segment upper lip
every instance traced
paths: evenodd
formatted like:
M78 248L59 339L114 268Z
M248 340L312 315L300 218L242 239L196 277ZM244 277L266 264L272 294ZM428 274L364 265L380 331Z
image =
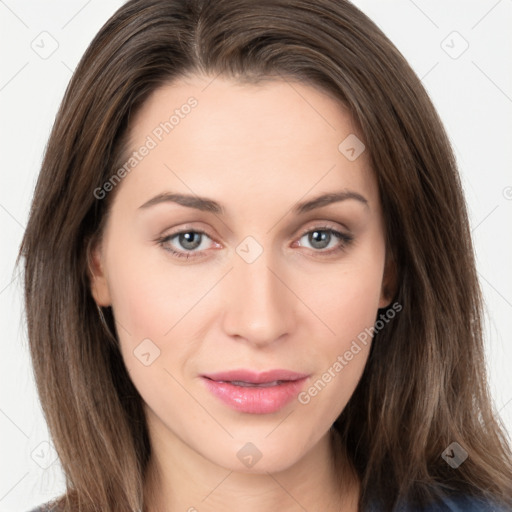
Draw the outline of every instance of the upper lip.
M303 379L309 375L285 369L274 369L262 372L256 372L251 370L241 369L237 369L235 370L206 374L202 375L202 376L215 381L238 381L257 384L278 381L293 381Z

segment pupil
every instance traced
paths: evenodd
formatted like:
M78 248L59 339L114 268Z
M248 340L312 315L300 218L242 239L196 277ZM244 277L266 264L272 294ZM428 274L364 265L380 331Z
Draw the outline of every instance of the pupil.
M330 234L326 231L313 231L309 236L311 245L316 248L322 249L328 246L330 239Z
M185 248L191 250L197 248L200 244L200 240L201 234L199 233L189 232L180 234L179 239L180 244Z

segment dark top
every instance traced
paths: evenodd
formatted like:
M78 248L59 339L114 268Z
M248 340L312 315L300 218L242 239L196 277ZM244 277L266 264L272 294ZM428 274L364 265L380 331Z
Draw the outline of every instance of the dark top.
M409 506L404 506L396 509L396 512L512 512L512 509L503 507L489 501L468 496L462 495L456 497L446 498L436 504L432 504L421 509ZM374 505L369 508L368 512L380 512L378 505Z

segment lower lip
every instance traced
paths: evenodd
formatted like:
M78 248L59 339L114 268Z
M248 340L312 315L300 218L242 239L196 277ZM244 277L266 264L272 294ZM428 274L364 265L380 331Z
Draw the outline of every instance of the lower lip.
M203 377L205 384L211 393L221 399L224 403L237 410L245 413L260 414L266 414L275 412L281 409L299 395L306 378L294 381L287 381L275 386L265 387L245 387L239 386L226 382L219 382Z

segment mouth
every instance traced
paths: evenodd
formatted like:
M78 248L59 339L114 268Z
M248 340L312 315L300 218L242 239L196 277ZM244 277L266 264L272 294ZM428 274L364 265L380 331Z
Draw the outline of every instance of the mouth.
M207 374L202 375L202 376L218 382L226 382L248 384L269 384L276 385L276 383L299 380L308 376L307 374L285 369L274 369L261 372L257 372L245 369L238 369L234 370Z
M240 381L216 381L214 382L225 383L229 383L236 386L245 387L270 387L279 385L286 382L291 382L289 381L278 380L276 381L261 383L255 383Z
M298 395L303 387L308 375L287 370L273 370L261 373L257 373L247 370L236 370L230 372L226 372L201 376L206 388L225 405L240 412L255 414L267 414L279 411Z

